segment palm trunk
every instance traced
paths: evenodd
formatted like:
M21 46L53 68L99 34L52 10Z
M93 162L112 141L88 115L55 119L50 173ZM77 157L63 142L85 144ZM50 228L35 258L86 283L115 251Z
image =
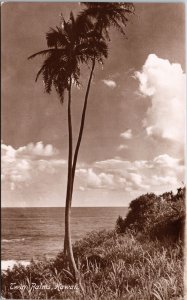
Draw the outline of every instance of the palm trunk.
M95 59L93 59L92 67L88 83L86 92L84 104L82 113L81 122L78 138L75 150L73 161L72 171L71 192L71 201L69 202L72 202L72 198L73 190L74 180L76 167L78 155L82 138L85 121L86 112L90 87L92 79L95 66ZM71 203L70 204L71 206Z
M71 204L71 196L72 176L72 154L73 150L72 133L71 109L71 78L70 80L70 84L68 92L68 123L69 143L68 163L68 167L67 188L66 196L65 217L65 227L64 248L64 254L65 258L69 264L69 266L74 276L75 280L77 279L78 272L74 258L72 248L71 237L70 224Z
M68 121L69 141L69 145L68 166L68 170L67 189L66 198L65 221L65 226L64 249L64 256L69 262L73 270L74 276L76 281L78 280L82 291L84 292L84 290L81 284L80 279L79 273L76 266L73 255L71 240L70 229L70 218L72 198L73 189L75 173L77 160L81 142L82 138L85 120L86 111L87 107L88 99L89 92L95 66L95 60L94 58L91 71L86 92L84 104L82 113L81 122L78 139L77 142L73 159L73 166L72 163L72 151L73 147L72 142L72 133L71 110L71 89L69 90L68 109Z
M70 207L69 209L71 209L72 198L74 181L76 166L78 155L82 138L85 120L86 111L87 107L89 91L90 91L90 87L92 79L95 66L95 60L94 58L91 71L87 87L84 104L82 113L81 122L78 138L76 146L73 160L73 164L71 172L72 172L71 177L71 198L69 203ZM64 254L65 258L67 256L68 240L68 235L65 231L64 244ZM69 191L69 185L70 183L68 179L67 188L67 191ZM68 177L69 179L69 165L68 167ZM71 152L71 156L72 158L72 154Z

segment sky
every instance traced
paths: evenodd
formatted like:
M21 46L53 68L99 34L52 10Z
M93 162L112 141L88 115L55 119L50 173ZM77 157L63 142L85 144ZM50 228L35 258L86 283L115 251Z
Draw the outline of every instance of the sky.
M183 3L135 3L135 15L129 18L125 39L114 29L110 30L109 56L102 67L98 64L95 70L89 98L85 128L77 165L72 206L128 206L129 202L142 194L153 192L159 194L170 190L174 191L184 183L185 90L185 8ZM1 146L2 156L2 206L9 207L64 206L66 193L68 142L67 119L67 100L62 106L54 90L51 95L45 94L42 79L35 83L35 76L42 63L42 59L26 60L29 55L47 48L45 36L50 27L60 26L60 13L67 19L71 9L76 15L84 6L77 3L49 3L3 3L2 8L2 98L2 142ZM73 121L73 145L76 143L84 97L90 69L84 65L81 70L81 89L72 88L73 105L72 109Z

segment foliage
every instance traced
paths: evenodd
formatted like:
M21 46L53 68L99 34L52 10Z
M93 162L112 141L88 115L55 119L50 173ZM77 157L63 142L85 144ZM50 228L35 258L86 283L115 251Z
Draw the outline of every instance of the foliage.
M183 293L183 246L180 242L173 244L166 242L140 240L129 233L121 236L114 231L103 231L98 233L94 232L74 244L74 250L77 258L79 258L79 269L82 275L81 281L86 293L86 299L134 299L143 299L147 300L166 299L182 299ZM84 299L80 290L58 290L54 288L58 284L71 286L72 283L71 276L67 271L63 269L63 255L61 252L55 260L39 262L37 263L32 262L30 266L25 267L21 266L15 267L2 275L2 296L9 299ZM33 282L41 284L48 284L51 288L48 290L44 289L32 290L10 290L10 282L21 283L30 286ZM89 258L91 253L101 257L105 263L91 262L87 258L87 262L85 265L85 257Z
M116 223L117 232L122 233L131 230L132 232L141 233L152 239L162 239L169 238L175 241L180 238L183 239L184 237L185 206L185 188L179 188L175 195L171 192L164 193L163 195L158 196L154 194L146 194L139 197L131 202L129 207L129 211L125 219L123 221L122 217L119 217Z
M103 63L103 58L107 58L108 52L108 47L103 35L103 31L108 32L106 28L112 25L116 27L124 34L121 25L126 25L127 19L125 15L133 5L116 3L104 5L97 3L91 5L88 3L84 3L87 7L76 19L71 11L69 20L66 22L61 14L62 20L61 27L52 28L46 35L47 45L48 49L33 54L27 59L32 59L39 55L47 56L36 76L36 82L41 74L42 75L46 93L50 93L54 86L62 104L64 100L64 94L67 89L68 93L68 132L69 140L68 163L68 174L65 211L65 225L64 248L64 254L66 254L66 262L64 258L63 264L67 263L71 271L74 270L74 278L76 283L79 277L74 258L71 241L71 233L69 228L70 220L70 213L74 182L74 178L79 150L83 132L88 98L92 79L96 61ZM79 80L80 74L80 66L83 62L87 64L92 61L92 67L86 91L84 104L81 116L81 123L74 155L73 154L73 138L72 131L71 108L71 97L72 83L78 86L80 84ZM93 21L94 17L95 23Z
M131 3L115 2L111 3L111 2L107 3L99 2L83 2L82 4L87 7L79 14L79 18L87 19L87 20L91 19L95 27L95 30L101 33L109 40L110 40L109 35L109 28L112 27L116 28L121 34L125 36L125 32L124 29L128 21L128 17L129 15L134 13L135 9L133 4Z
M61 27L51 28L49 32L46 35L46 40L48 49L43 50L32 55L27 59L32 59L38 56L44 56L46 57L36 77L36 82L41 74L45 85L45 90L48 94L51 92L53 85L60 98L60 101L63 102L64 94L65 90L69 88L70 83L70 79L72 79L75 85L79 86L80 68L80 64L89 62L93 60L93 58L99 62L103 62L103 58L107 58L108 52L108 48L106 43L102 37L98 32L94 31L93 25L88 19L86 23L82 18L75 18L72 12L71 12L69 20L65 21L63 17Z
M171 231L174 232L171 226L175 221L180 224L179 220L184 217L184 201L185 189L181 188L175 195L171 192L158 196L151 194L144 195L131 202L130 206L130 210L125 221L120 216L117 221L118 226L116 230L108 231L92 232L80 240L74 243L73 248L76 262L81 275L81 283L84 288L87 300L96 299L111 300L115 299L156 300L165 299L182 300L184 288L183 284L184 248L183 240L177 238L179 233L174 233L175 239L175 243L171 242ZM85 299L79 286L73 284L73 277L70 272L65 269L65 259L62 251L54 259L37 262L31 261L30 265L26 267L20 265L8 270L2 274L2 296L8 299ZM27 289L10 289L10 283L14 283L19 286L23 285L27 286ZM51 288L45 289L40 288L36 289L31 288L33 283L44 286L46 285ZM159 237L159 239L153 239L153 235ZM58 290L57 286L66 287ZM123 229L126 233L121 233ZM164 234L164 239L160 238Z

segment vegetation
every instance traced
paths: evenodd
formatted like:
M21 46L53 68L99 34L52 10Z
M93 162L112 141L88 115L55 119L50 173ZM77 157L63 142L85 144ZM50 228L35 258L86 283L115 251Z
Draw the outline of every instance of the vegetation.
M183 257L183 243L182 236L178 234L177 239L171 239L171 234L166 234L164 239L158 239L159 235L152 237L151 232L159 223L160 236L162 236L168 222L168 215L174 204L178 211L178 216L183 211L184 189L179 189L177 194L166 193L159 197L153 194L142 196L130 203L130 210L125 220L118 218L116 230L110 231L92 232L81 240L76 242L73 246L73 251L75 256L75 260L81 274L81 280L85 294L79 288L79 286L74 284L74 280L70 272L65 269L65 260L64 253L59 253L55 260L46 260L37 263L33 261L28 267L16 266L2 275L2 296L8 299L92 299L105 299L109 300L117 299L150 300L171 299L176 300L183 299L183 268L184 264ZM152 216L153 226L149 220L149 216L143 217L147 211L156 213L157 201L167 201L162 208L166 208L166 212L160 213L157 219ZM10 289L10 283L27 288L17 289ZM173 213L170 220L178 220L181 218ZM134 209L139 215L131 216ZM119 220L123 220L123 226L121 227ZM34 282L38 289L33 287ZM48 285L49 289L43 287ZM121 233L125 229L125 233ZM141 207L142 210L137 210ZM138 217L140 221L138 224Z
M79 273L74 258L72 249L70 225L70 215L74 181L75 173L79 150L82 138L85 120L88 99L91 83L96 62L103 63L103 59L107 58L108 50L106 38L109 39L108 28L112 26L116 27L121 33L125 33L123 28L126 24L128 20L127 15L133 13L134 9L133 4L120 3L85 3L86 8L75 18L71 11L69 21L66 22L62 15L62 22L61 27L56 27L56 29L52 29L47 33L46 37L48 49L35 53L28 58L31 59L39 55L46 56L42 66L36 76L36 82L40 74L43 78L46 93L50 93L54 86L62 104L64 100L64 94L67 89L68 95L68 132L69 140L68 163L67 190L66 195L64 251L66 258L67 266L72 273L75 281L79 281ZM72 94L72 84L79 85L80 69L81 64L88 64L91 62L92 67L86 91L84 103L82 111L80 128L76 146L73 156L73 138L71 110Z
M71 13L70 18L67 22L63 19L61 28L51 29L46 35L48 49L38 52L29 57L29 60L39 55L43 55L47 56L43 63L43 64L36 77L36 81L41 74L43 78L46 92L50 93L52 89L52 86L54 86L60 98L61 103L63 103L65 90L68 90L68 125L69 141L68 164L67 190L66 197L65 222L65 238L64 253L67 258L66 260L70 263L70 267L74 274L75 278L76 278L78 271L74 259L72 250L70 230L70 206L72 191L72 170L73 148L71 108L71 92L73 83L79 86L80 63L87 63L93 56L95 60L101 60L102 56L107 57L107 47L105 42L97 38L96 33L93 33L92 24L88 22L86 24L81 20L74 17L73 13ZM92 35L88 35L88 32L92 32Z
M124 221L120 216L117 221L116 228L119 233L124 233L130 229L135 234L143 233L143 234L152 239L160 239L158 240L169 239L175 241L179 239L184 239L185 208L185 188L179 188L175 195L171 192L164 193L163 195L158 196L154 194L149 194L143 195L134 200L130 204L128 213Z

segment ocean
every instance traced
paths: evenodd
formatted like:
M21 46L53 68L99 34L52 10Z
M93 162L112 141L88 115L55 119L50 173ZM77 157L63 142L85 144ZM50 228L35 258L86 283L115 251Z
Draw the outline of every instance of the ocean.
M64 208L53 208L1 208L1 214L2 218L1 225L2 246L1 249L2 269L12 265L16 260L25 264L32 259L39 260L45 256L47 258L54 258L63 248L64 226ZM85 236L88 232L106 229L112 229L115 227L116 219L120 215L124 218L127 212L127 207L85 207L77 208L72 208L71 217L71 226L72 240L73 242Z

